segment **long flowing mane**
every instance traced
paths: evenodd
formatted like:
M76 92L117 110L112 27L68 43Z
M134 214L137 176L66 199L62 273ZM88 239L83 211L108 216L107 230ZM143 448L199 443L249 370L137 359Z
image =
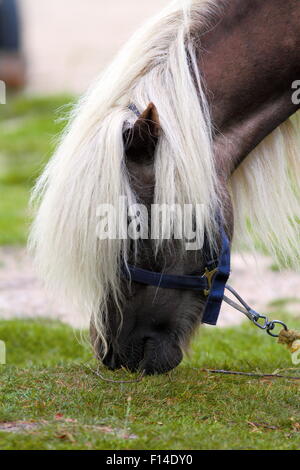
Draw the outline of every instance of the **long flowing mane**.
M72 301L78 310L91 316L99 334L104 343L108 299L112 298L121 307L122 295L120 289L120 265L128 256L127 240L100 240L96 237L97 223L97 207L102 203L117 205L120 196L127 196L129 203L136 203L136 197L130 186L125 164L123 136L124 124L132 126L136 118L127 106L132 102L142 111L152 101L157 107L163 132L158 145L155 166L156 177L155 202L159 204L202 203L204 208L203 221L210 243L214 245L216 232L215 216L219 203L212 140L212 123L196 61L196 33L218 12L219 0L176 0L134 35L107 70L81 99L75 109L59 146L33 191L33 199L39 206L30 237L30 245L34 252L37 265L49 288ZM237 240L247 240L250 246L258 240L273 250L276 257L294 257L298 234L295 217L299 212L299 168L296 156L296 133L295 122L282 125L256 149L233 175L231 184L235 211L235 235ZM124 214L119 214L119 224L127 224ZM257 232L248 229L255 226Z
M300 239L300 165L299 150L300 128L300 111L282 124L266 138L250 154L231 177L232 200L234 205L235 225L234 240L237 248L252 249L258 246L267 250L280 265L295 267L299 267L300 259L299 243Z

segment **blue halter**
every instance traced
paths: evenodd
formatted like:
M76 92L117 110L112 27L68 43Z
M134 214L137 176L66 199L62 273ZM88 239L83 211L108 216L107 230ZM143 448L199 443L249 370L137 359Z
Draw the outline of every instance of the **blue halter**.
M222 226L221 231L221 251L218 262L218 267L212 270L207 267L203 276L171 275L150 271L130 265L124 271L128 278L132 281L143 284L161 288L190 290L202 292L208 298L202 320L205 324L216 325L224 296L225 287L230 274L230 243L226 234ZM215 262L211 261L207 265L209 266Z

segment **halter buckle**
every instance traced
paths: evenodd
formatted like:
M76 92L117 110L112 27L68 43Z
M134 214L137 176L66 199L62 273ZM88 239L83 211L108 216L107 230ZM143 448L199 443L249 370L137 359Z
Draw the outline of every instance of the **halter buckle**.
M206 289L204 290L204 294L206 297L209 296L213 281L213 279L218 270L218 268L216 268L210 271L209 270L208 268L205 268L204 278L205 276L208 282L208 289Z

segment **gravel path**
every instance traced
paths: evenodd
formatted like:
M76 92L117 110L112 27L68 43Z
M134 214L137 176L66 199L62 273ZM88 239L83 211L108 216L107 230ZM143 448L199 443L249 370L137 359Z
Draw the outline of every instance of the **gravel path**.
M30 259L24 249L6 248L0 248L0 319L40 317L57 318L76 327L87 327L87 320L82 318L78 315L64 306L58 301L51 298L45 291L36 276ZM271 263L269 259L261 256L257 257L257 265L251 257L245 255L245 261L240 256L234 255L232 268L231 285L236 288L254 309L263 312L268 311L268 304L275 300L285 298L298 298L298 301L288 303L288 310L300 316L300 275L291 271L274 272L269 269ZM244 316L234 311L229 307L223 305L219 326L228 326L242 323Z

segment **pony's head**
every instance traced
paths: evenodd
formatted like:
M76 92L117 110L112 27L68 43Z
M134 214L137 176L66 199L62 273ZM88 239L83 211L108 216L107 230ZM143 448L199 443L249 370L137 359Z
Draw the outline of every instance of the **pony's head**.
M195 213L191 210L191 233L182 233L188 226L187 214L180 213L181 207L173 207L180 219L172 221L176 225L171 231L170 222L166 220L169 213L160 213L160 217L155 217L154 205L156 188L155 162L159 140L162 135L158 111L154 104L150 103L141 114L132 106L133 111L138 117L132 126L125 129L123 136L125 152L125 163L130 185L139 204L129 209L127 221L127 236L132 236L124 270L121 274L121 293L120 306L111 298L107 305L108 311L106 323L105 342L98 334L93 319L91 323L91 337L97 356L111 369L126 367L132 371L141 370L148 374L168 372L181 362L183 354L194 331L201 322L203 312L207 297L200 291L162 288L130 281L130 276L126 276L127 263L152 272L171 275L203 275L205 262L209 254L202 249L202 243L197 244L196 240L186 240L186 246L182 247L182 239L176 240L174 236L177 228L177 233L192 238L196 237L196 222ZM166 229L162 223L168 224L170 237L158 245L153 232L155 228L160 234ZM106 219L102 226L107 230ZM185 216L185 228L181 225ZM169 207L163 207L168 211Z
M174 0L168 8L135 35L100 79L80 101L74 111L61 143L37 184L32 197L40 203L30 237L37 265L49 288L71 302L77 310L91 318L91 337L97 356L112 369L123 366L133 370L141 368L148 373L164 372L177 366L194 330L201 321L206 298L194 291L161 289L129 281L124 274L129 264L160 273L186 275L203 274L207 253L219 253L219 228L216 215L220 214L230 234L232 230L232 208L227 188L231 182L235 221L235 236L256 243L259 239L266 246L273 247L276 255L293 253L298 234L291 222L299 206L297 193L290 189L289 171L281 161L289 141L290 128L281 128L250 156L228 181L214 155L214 126L199 70L200 38L199 30L209 28L222 2L214 0ZM167 222L158 220L149 209L153 205L170 207L201 206L201 223L191 223L197 243L194 249L186 249L186 239L176 236L182 221L177 212L171 209ZM135 231L136 237L124 236L135 226L134 215L126 210L141 205L148 210L148 218L143 211ZM108 208L112 218L103 218L103 207ZM292 150L289 154L292 168L297 168ZM159 236L150 236L150 227L158 230ZM208 250L201 249L204 235ZM111 230L110 236L104 233L107 223ZM128 202L125 208L119 201L124 199Z

